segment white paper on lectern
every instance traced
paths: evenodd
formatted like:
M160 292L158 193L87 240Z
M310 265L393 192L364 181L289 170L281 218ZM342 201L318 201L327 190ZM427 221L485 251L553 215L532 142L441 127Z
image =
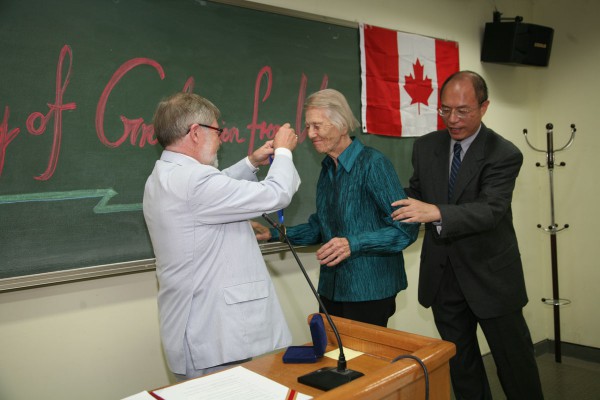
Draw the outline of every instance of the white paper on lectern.
M145 391L127 397L121 400L154 400L156 399L152 396L146 391Z
M343 348L344 354L346 361L348 361L359 356L364 354L364 353L344 347ZM324 356L337 360L339 357L339 348L335 348L335 349L328 352L324 354Z
M224 400L286 400L289 388L243 367L240 366L200 378L191 380L166 388L154 391L154 393L166 400L211 400L215 399ZM299 393L295 396L297 400L308 400L312 397Z

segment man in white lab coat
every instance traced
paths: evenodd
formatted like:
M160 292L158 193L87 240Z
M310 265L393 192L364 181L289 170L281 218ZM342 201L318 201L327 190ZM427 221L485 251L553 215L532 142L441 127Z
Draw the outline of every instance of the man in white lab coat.
M220 146L219 110L208 100L191 93L178 93L159 103L154 118L155 135L164 150L146 183L143 202L143 210L156 259L156 271L159 284L158 302L162 343L169 367L178 380L190 379L289 345L291 336L253 231L248 220L286 207L299 187L300 179L293 162L292 153L297 144L297 136L288 124L282 125L273 140L267 142L252 154L222 172L218 170L217 152ZM270 155L274 158L266 178L259 182L256 176L258 166L268 164Z

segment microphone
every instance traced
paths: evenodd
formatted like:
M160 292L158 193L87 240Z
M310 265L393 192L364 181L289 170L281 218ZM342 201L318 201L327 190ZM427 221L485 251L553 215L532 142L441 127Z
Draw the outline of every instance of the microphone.
M348 369L344 353L341 339L337 328L332 320L298 256L294 248L287 237L286 232L265 213L261 215L271 226L277 230L290 249L306 280L310 287L335 335L338 344L339 352L337 367L330 367L322 368L305 375L298 377L298 382L326 391L332 389L365 375L360 372Z

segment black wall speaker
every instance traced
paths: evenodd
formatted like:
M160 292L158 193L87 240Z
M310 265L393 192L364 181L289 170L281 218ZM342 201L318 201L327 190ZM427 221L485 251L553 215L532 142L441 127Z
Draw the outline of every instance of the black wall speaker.
M554 30L543 26L519 22L494 22L490 23L486 23L481 54L481 61L497 63L516 64L539 66L547 66L549 61Z

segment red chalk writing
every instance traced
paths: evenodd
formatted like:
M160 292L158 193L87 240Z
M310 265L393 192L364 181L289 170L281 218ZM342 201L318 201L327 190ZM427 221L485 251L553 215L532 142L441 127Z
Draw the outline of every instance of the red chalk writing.
M30 114L26 121L26 127L31 134L40 135L44 133L50 119L54 117L53 143L50 152L48 164L45 172L34 178L43 181L50 179L54 173L58 163L62 136L62 112L65 110L72 110L76 108L76 103L71 103L63 104L63 97L70 80L73 58L71 47L65 45L61 50L59 57L56 73L56 95L54 104L48 104L49 112L45 115L40 112L34 112ZM69 62L64 82L62 82L63 66L64 58L69 55ZM36 123L39 119L39 124L36 128Z
M114 73L104 88L96 106L95 122L94 127L99 141L107 147L115 149L126 143L142 148L147 144L154 146L157 142L152 124L139 117L128 117L124 115L117 115L123 126L122 132L106 132L105 125L107 106L113 99L115 87L126 78L135 68L151 67L156 71L159 79L163 80L167 77L164 69L157 61L147 58L133 58L122 64ZM48 110L46 114L38 111L32 112L27 118L25 124L28 132L36 136L44 134L49 123L53 121L53 135L46 170L33 179L45 181L51 178L59 165L59 158L63 133L63 112L67 110L75 110L77 106L76 102L63 103L69 85L74 62L73 50L66 44L60 51L56 72L56 89L54 103L48 103ZM251 155L258 143L273 138L280 126L260 118L261 106L267 102L271 94L273 83L273 73L270 66L263 66L258 73L255 82L251 122L244 127L249 131L241 131L237 126L227 126L226 121L221 121L224 129L221 139L225 143L238 144L247 143L247 153ZM4 169L9 145L22 130L18 127L9 127L10 107L5 105L0 126L0 178ZM306 137L302 121L302 109L305 98L308 78L302 73L297 99L295 127L299 135L299 142L302 143ZM192 92L195 85L195 77L189 77L183 85L182 92ZM321 84L321 89L327 86L328 76L324 75Z
M115 141L111 142L106 136L104 128L104 117L108 100L113 89L128 72L137 67L143 65L149 65L156 69L161 80L165 79L165 73L162 67L156 61L145 58L135 58L124 63L112 76L101 95L96 110L96 118L95 122L96 132L101 143L109 147L119 147L129 136L131 144L135 145L141 127L143 134L140 143L140 148L148 141L152 144L156 144L156 140L152 138L153 133L153 129L143 123L143 119L138 119L130 120L121 115L120 118L123 122L124 128L123 134Z
M17 136L20 131L20 128L14 128L9 130L8 125L8 121L10 113L10 108L6 105L2 121L0 124L0 175L4 165L6 154L6 149L9 143Z
M257 129L259 132L259 137L262 141L265 137L268 139L272 139L280 126L278 125L268 124L264 121L258 123L259 100L261 83L263 76L266 76L267 84L264 96L262 98L261 102L264 103L270 95L272 84L272 71L269 66L265 66L260 71L256 79L254 97L254 106L252 120L252 122L246 126L250 131L250 138L248 146L248 155L252 154L254 147L255 140Z

